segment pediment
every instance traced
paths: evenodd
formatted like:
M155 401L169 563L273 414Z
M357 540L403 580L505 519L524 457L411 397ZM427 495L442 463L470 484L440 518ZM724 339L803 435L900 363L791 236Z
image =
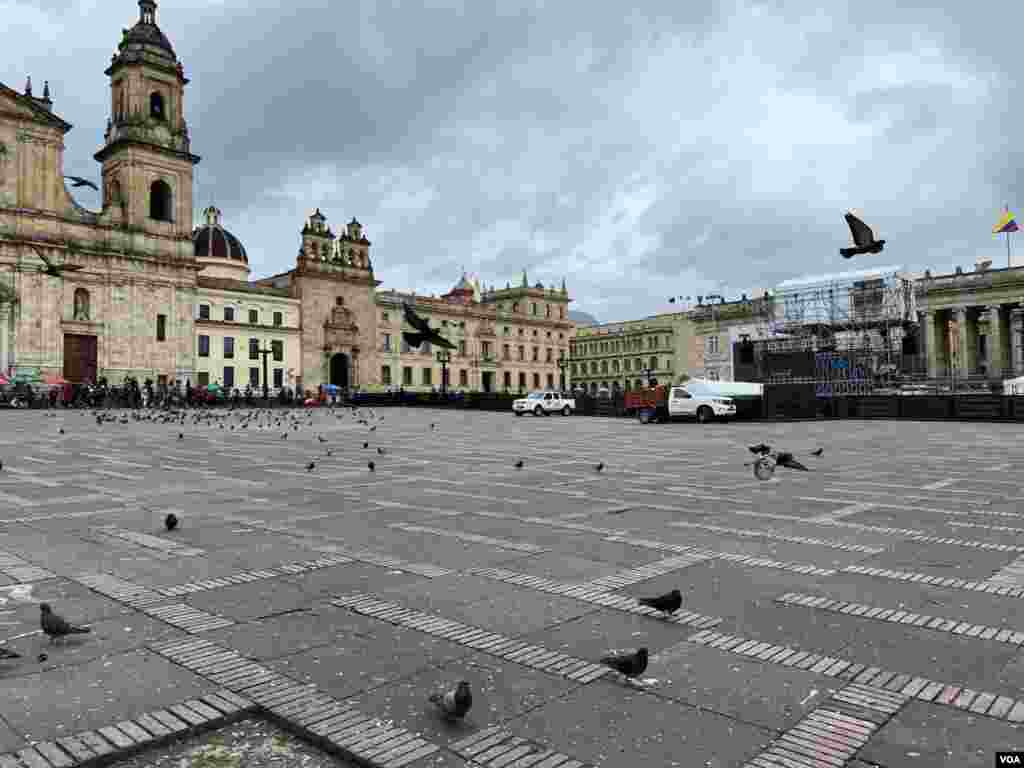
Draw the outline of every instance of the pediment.
M0 115L8 115L13 118L20 118L57 128L66 134L72 126L28 97L21 94L0 82Z

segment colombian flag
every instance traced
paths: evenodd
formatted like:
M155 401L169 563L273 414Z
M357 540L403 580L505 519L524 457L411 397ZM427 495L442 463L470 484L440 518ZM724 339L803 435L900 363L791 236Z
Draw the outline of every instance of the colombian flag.
M1015 232L1019 229L1014 216L1007 207L998 223L993 229L993 234Z

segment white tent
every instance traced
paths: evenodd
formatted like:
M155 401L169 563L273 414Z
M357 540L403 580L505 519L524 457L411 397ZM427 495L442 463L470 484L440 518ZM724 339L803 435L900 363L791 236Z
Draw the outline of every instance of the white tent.
M1024 376L1013 379L1003 381L1003 395L1019 395L1024 396Z

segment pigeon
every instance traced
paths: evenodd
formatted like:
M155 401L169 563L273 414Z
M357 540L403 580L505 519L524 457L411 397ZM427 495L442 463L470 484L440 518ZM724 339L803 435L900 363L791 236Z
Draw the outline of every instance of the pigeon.
M433 430L436 428L436 424L435 423L431 423L430 427L432 431Z
M70 180L73 188L78 188L84 186L92 188L98 192L100 190L95 183L89 180L76 176L63 176L63 178Z
M594 468L597 472L601 472L604 468L604 464L605 463L601 462L597 464Z
M447 718L458 719L463 718L471 708L473 699L468 682L460 681L455 689L442 693L433 693L427 699L439 708Z
M164 522L166 530L170 532L176 529L179 523L179 519L177 517L174 513L168 513L165 518Z
M83 634L91 632L91 628L72 625L59 615L53 612L51 606L46 603L40 604L41 616L41 627L44 633L49 636L52 640L58 637L65 637L71 634Z
M178 438L178 440L182 440L183 438L183 433L179 433Z
M375 471L375 464L372 460L367 463L368 468L371 472Z
M21 655L17 653L6 648L0 647L0 660L11 660L21 658Z
M0 460L0 470L4 469L3 468L3 462L4 461Z
M788 468L804 471L809 471L809 469L801 463L795 459L792 453L784 452L779 452L776 456L776 465Z
M59 429L59 434L63 435L65 434L65 430L62 428Z
M282 440L286 440L288 436L288 434L287 433L283 433L281 437Z
M363 448L366 449L369 447L369 443L368 442L364 442L363 444Z
M383 448L379 447L377 449L377 454L380 455L384 455L385 451Z
M822 456L823 454L823 448L819 448L811 452L811 455L818 457Z
M428 321L418 316L409 303L402 303L404 320L417 331L415 332L403 332L401 337L414 349L420 348L425 341L444 348L455 350L457 346L442 336L437 330L430 328Z
M679 610L682 604L682 598L681 593L678 589L674 589L668 593L656 597L648 598L638 598L637 601L640 604L662 612L669 615Z
M848 211L844 216L850 229L855 246L854 248L843 248L839 251L844 258L849 259L856 255L869 253L876 254L883 250L886 240L876 240L872 231L865 223Z
M325 443L326 441L326 439L319 435L318 436L318 441L321 443Z
M62 277L64 272L70 272L79 270L83 268L81 265L55 265L49 260L41 250L35 249L37 254L46 266L39 271L53 277Z
M329 457L333 456L332 451L330 448L326 449L326 455Z
M48 660L48 655L45 653L39 653L37 659L39 663L43 663Z
M762 443L760 444L748 447L749 451L756 455L765 455L771 452L771 448L766 444Z
M518 460L514 465L516 469L522 469L524 465L524 464L523 460Z
M306 465L307 472L311 472L315 467L315 462L311 461Z
M620 653L607 655L599 659L601 663L614 669L627 677L636 677L640 675L646 670L648 663L648 651L647 647L641 647L634 653Z

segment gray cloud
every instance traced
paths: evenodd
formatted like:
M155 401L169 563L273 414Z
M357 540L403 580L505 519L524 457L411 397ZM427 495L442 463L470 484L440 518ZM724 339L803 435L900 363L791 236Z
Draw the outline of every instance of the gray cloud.
M335 228L357 215L374 244L374 265L386 287L441 293L455 282L463 265L490 284L517 283L525 266L532 281L567 282L577 307L609 322L665 309L667 296L749 291L790 277L849 269L837 252L848 237L841 213L856 207L888 242L883 263L944 270L985 255L1002 265L1004 244L989 234L1001 204L1016 205L1024 155L1015 130L1022 117L1013 89L1024 10L1002 3L997 18L961 3L751 1L639 2L628 6L570 2L291 2L161 2L157 17L192 79L185 100L195 151L204 158L197 170L196 210L215 200L227 225L244 241L257 275L280 271L293 263L304 216L319 206ZM1 80L20 89L30 72L38 89L48 77L59 114L77 126L67 139L66 172L99 176L93 160L109 110L105 68L121 33L138 15L131 0L9 2Z

